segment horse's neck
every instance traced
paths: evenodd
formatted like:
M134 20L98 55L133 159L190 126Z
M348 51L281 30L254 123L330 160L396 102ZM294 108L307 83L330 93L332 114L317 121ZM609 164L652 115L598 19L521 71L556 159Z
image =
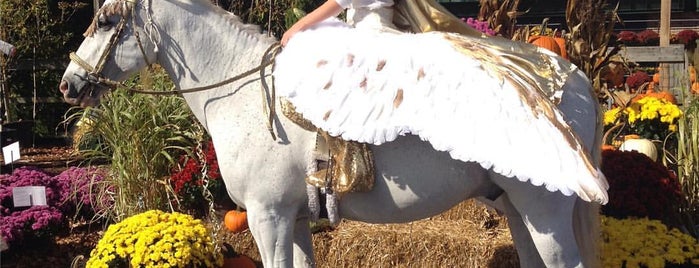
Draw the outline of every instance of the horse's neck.
M208 3L195 0L190 2L186 1L175 3L168 1L159 1L161 10L156 10L156 5L153 6L153 15L159 28L161 39L159 45L158 61L169 74L176 86L181 89L205 86L223 81L253 68L260 64L265 50L277 40L259 33L254 33L231 14L227 13ZM218 88L191 94L185 94L188 103L199 120L206 125L204 118L204 109L208 101L212 99L234 94L233 91L240 89L242 82L250 80L254 75L247 78Z

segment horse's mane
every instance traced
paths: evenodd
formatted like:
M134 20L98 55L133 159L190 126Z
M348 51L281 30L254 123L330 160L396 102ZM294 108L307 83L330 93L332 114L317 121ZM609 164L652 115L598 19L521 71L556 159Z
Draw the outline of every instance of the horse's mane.
M252 24L248 24L244 23L240 17L230 12L229 12L218 6L213 4L210 0L190 0L196 2L209 6L212 10L228 20L231 24L241 29L242 32L249 34L253 36L258 36L261 38L268 38L276 40L275 38L268 35L261 35L262 31L259 25Z
M198 4L205 5L213 11L220 15L222 17L227 19L227 21L238 28L240 28L242 32L249 34L252 36L258 36L261 38L265 38L276 39L273 37L265 35L261 35L261 29L259 25L244 23L240 17L217 6L208 0L190 0ZM116 15L127 16L129 13L136 0L115 0L104 4L95 15L92 22L83 35L86 37L93 35L97 28L97 23L99 16L103 15L108 16Z

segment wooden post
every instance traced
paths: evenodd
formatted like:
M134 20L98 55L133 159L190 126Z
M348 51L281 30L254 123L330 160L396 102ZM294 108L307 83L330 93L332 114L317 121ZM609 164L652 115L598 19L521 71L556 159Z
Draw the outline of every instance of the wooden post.
M659 32L660 38L659 42L661 47L665 47L669 46L670 37L671 33L670 29L671 15L671 0L661 0L660 21ZM660 90L669 90L670 78L671 74L668 67L670 67L665 63L661 63L659 67L660 67L660 77L659 86Z

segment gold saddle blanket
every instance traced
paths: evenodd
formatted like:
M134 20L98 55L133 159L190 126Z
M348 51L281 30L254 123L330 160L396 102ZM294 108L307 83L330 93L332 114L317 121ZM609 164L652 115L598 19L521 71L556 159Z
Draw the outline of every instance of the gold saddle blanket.
M340 197L346 193L351 192L361 192L370 191L374 184L374 167L373 156L367 144L353 141L348 141L344 140L340 137L333 137L326 132L317 128L308 120L295 110L294 106L287 100L282 97L281 101L282 113L293 122L305 129L311 131L317 131L318 135L315 149L319 159L314 159L327 163L324 167L306 177L305 181L309 184L319 188L329 189Z

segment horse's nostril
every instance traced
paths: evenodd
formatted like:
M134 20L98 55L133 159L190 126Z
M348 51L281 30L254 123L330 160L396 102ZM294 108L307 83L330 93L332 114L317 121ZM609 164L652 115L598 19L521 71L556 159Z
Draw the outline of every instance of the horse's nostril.
M64 80L63 79L59 85L59 91L64 94L68 91L68 85L67 81Z

